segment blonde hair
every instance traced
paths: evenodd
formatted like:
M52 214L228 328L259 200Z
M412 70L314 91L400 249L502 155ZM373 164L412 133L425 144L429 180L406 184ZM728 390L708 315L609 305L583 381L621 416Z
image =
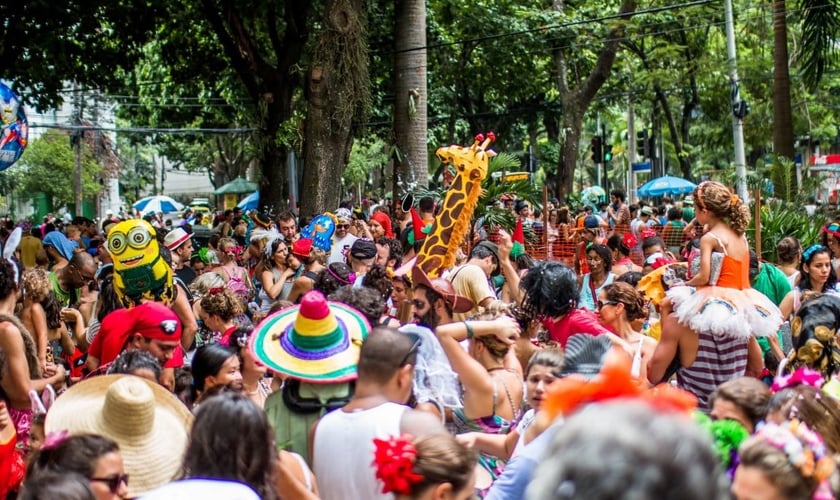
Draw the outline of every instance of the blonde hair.
M697 186L693 197L698 208L707 210L722 219L728 220L731 228L740 235L746 231L750 221L749 209L743 201L727 187L721 183L713 181L706 181Z
M477 460L476 453L457 442L454 437L448 434L436 434L427 436L416 438L413 443L417 452L417 456L411 471L423 477L423 480L412 488L412 497L417 498L429 488L439 484L448 483L452 485L452 490L455 494L468 486L474 471Z
M199 276L190 284L189 289L194 295L203 296L212 288L221 287L225 287L225 282L221 275L215 272L206 272Z
M22 278L23 284L24 295L37 303L42 302L48 295L52 288L52 286L46 271L37 267L36 269L25 271Z

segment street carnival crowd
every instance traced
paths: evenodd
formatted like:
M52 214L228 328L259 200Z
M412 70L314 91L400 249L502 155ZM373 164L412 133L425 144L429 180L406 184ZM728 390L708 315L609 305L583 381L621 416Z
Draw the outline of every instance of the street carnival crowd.
M394 211L386 204L343 205L313 218L229 209L220 216L208 241L199 243L190 211L168 225L157 213L141 217L59 220L48 217L39 225L7 223L2 229L3 258L0 262L0 443L0 487L2 497L30 499L200 498L215 499L471 499L829 499L838 497L840 444L840 350L836 336L840 319L840 222L822 227L822 242L805 247L789 236L778 243L778 263L757 259L744 234L750 217L746 204L721 183L706 181L682 199L628 205L623 190L614 190L603 207L548 207L547 227L539 210L512 196L496 203L514 212L516 231L452 223L448 200L409 199ZM523 235L545 235L549 248L525 240Z

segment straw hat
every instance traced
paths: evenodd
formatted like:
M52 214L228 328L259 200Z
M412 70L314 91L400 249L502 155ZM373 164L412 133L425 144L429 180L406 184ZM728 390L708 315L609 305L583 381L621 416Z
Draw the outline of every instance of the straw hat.
M257 326L249 341L249 348L256 358L273 370L307 382L320 383L335 383L357 379L357 367L361 345L371 328L366 318L359 312L342 303L327 301L320 291L310 291L303 296L300 304L283 310L267 318Z
M72 435L92 433L109 437L118 443L129 479L128 491L129 497L136 497L172 480L179 473L184 453L187 445L192 416L188 410L175 396L159 385L138 377L127 375L102 375L85 380L73 386L57 399L46 415L45 432L67 430Z

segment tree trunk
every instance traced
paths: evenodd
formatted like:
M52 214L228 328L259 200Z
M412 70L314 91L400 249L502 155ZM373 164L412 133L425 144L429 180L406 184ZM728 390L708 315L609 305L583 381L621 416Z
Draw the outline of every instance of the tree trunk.
M563 112L563 130L561 134L562 143L556 186L556 196L561 204L565 203L566 195L572 191L575 170L579 153L578 149L585 113L600 89L608 78L617 53L624 30L623 24L618 22L604 35L603 43L594 66L587 77L575 87L570 86L568 80L566 60L562 47L555 50L555 60L557 65L559 94ZM618 13L629 17L636 8L635 0L623 0ZM560 11L564 9L563 0L554 0L554 9Z
M785 0L773 0L774 55L773 113L773 140L775 154L793 160L795 155L790 90L791 81L789 71L789 59L787 45L786 9Z
M335 210L339 205L341 194L341 176L348 161L352 142L352 125L354 117L362 117L367 111L369 92L368 60L363 8L360 0L326 0L322 31L319 35L313 58L313 63L306 82L306 94L308 105L304 135L305 142L304 153L305 160L302 181L300 214L309 216Z
M395 169L393 199L398 200L405 192L409 192L415 187L426 187L428 183L427 108L428 93L427 88L426 13L425 0L395 0L395 51L394 84L395 90L394 123L395 143L398 153L395 157L394 165Z
M300 81L300 72L295 69L301 60L308 37L308 25L312 2L289 0L268 4L265 22L269 27L268 44L258 43L249 23L241 14L235 2L222 2L220 7L214 0L203 0L203 11L232 67L251 100L261 125L257 139L261 153L260 206L268 209L283 210L289 207L289 189L286 163L291 141L278 141L278 133L282 124L291 118L293 99ZM282 33L275 29L279 26L286 27ZM272 48L262 52L266 44ZM282 14L276 9L281 6Z

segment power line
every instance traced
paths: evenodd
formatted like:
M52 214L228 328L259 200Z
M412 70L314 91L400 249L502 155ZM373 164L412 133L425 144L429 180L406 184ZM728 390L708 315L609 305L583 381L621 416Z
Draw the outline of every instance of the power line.
M226 134L247 134L257 132L259 129L251 128L231 128L227 129L221 128L165 128L143 127L118 127L88 126L84 125L80 126L57 124L49 124L31 123L28 127L33 128L54 129L72 131L94 131L148 134L154 133L180 135Z
M570 27L619 19L623 19L641 15L650 14L709 4L716 0L695 0L695 1L652 8L636 11L624 14L619 13L593 18L584 19L524 30L502 33L498 33L470 39L465 39L442 43L409 48L398 51L379 51L371 52L371 54L394 54L425 50L469 43L479 43L485 41L509 37Z

